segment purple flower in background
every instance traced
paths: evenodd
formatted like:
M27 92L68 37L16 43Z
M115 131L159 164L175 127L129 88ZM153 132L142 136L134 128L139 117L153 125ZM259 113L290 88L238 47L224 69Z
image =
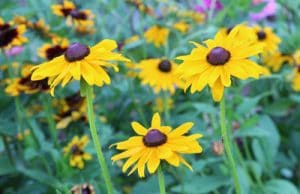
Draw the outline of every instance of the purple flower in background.
M194 9L195 9L195 11L200 13L204 13L211 9L213 8L211 7L214 7L214 11L219 11L223 9L223 7L222 3L218 0L202 0L202 4L204 5L200 6L202 5L196 5ZM215 2L215 5L213 5L213 2Z
M23 47L19 46L15 46L5 51L5 55L9 57L18 55L19 54L23 51Z
M275 17L277 7L276 0L265 0L262 2L266 2L266 4L264 8L259 12L257 13L251 12L250 15L250 19L253 21L259 21L270 17L271 19L274 15Z

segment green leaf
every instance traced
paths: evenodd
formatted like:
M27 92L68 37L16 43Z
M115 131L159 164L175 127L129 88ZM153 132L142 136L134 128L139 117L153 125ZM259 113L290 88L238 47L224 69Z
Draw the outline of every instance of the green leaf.
M8 174L15 173L16 171L16 170L15 166L13 166L7 157L5 157L1 156L0 159L0 176L6 175Z
M193 107L197 110L197 114L202 113L208 113L215 114L219 111L216 108L209 104L203 103L193 103Z
M253 127L255 128L244 128L244 129L242 128L238 130L234 133L234 137L265 137L269 135L270 134L263 129L258 127Z
M286 180L280 179L275 179L268 181L265 185L265 189L266 189L268 194L299 194L299 190L290 182Z

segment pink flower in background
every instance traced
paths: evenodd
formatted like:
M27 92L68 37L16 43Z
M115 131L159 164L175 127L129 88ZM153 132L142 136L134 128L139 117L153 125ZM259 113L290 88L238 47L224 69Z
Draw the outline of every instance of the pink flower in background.
M19 46L15 46L5 51L5 55L9 57L18 55L19 54L23 51L23 47Z
M276 13L277 6L276 1L277 0L266 0L259 2L259 3L264 2L266 2L266 6L259 12L257 13L251 12L250 15L250 19L254 21L258 21L264 19L268 17L271 17L275 15ZM258 2L255 2L255 4L253 0L253 4L255 5L258 4Z
M211 9L213 8L211 7L214 7L214 11L219 11L223 9L223 7L222 3L218 0L212 1L214 0L202 0L202 4L204 5L196 5L195 7L195 11L202 13L204 13ZM215 2L215 5L213 5L213 2Z

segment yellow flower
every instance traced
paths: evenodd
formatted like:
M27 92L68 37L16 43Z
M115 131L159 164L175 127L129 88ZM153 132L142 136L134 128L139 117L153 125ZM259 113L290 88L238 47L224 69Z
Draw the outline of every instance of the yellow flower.
M56 127L58 129L65 129L72 121L76 121L80 120L85 121L86 119L86 101L84 97L81 97L79 92L76 93L70 96L68 96L61 101L58 102L57 106L59 109L59 113L55 115L55 118L57 122Z
M81 24L77 25L76 25L75 29L77 33L82 34L93 34L95 33L94 22L81 22Z
M87 135L85 135L80 138L78 136L74 136L70 143L65 147L63 149L64 154L70 156L70 158L69 162L70 166L80 168L78 169L83 169L84 167L84 161L87 161L92 159L92 156L88 153L84 151L84 149L88 143L89 141L89 139Z
M277 50L278 51L276 51L272 53L266 53L262 55L263 60L263 64L264 64L270 68L275 72L278 72L284 63L292 64L293 63L293 59L292 56L284 54Z
M281 41L281 39L274 33L270 27L267 27L263 28L259 26L256 26L253 28L257 36L257 42L263 46L263 53L274 52L277 50L278 50L278 46Z
M139 76L141 79L143 84L148 84L153 88L156 93L162 90L167 91L169 91L172 95L175 91L175 87L183 87L184 85L183 81L181 80L176 76L175 77L175 72L177 68L176 64L168 60L164 59L148 59L141 61L138 65L139 69L141 70L139 74Z
M293 59L296 65L300 65L300 50L296 50L294 54L293 55Z
M166 44L169 32L169 29L165 28L156 25L151 27L150 27L144 34L146 41L152 43L157 47L159 47Z
M257 36L252 27L250 27L245 24L239 24L239 30L235 36L236 39L249 40L251 42L255 41L257 40ZM220 35L223 35L225 39L226 38L234 27L233 25L233 27L225 28L221 28L219 31Z
M24 65L22 69L22 77L20 78L8 79L7 82L8 86L5 89L5 91L8 95L13 96L17 96L21 94L22 93L29 94L33 94L42 91L48 91L49 89L48 80L47 78L40 80L36 81L32 81L31 78L32 74L32 70L33 66L31 65Z
M13 46L19 46L26 42L27 42L27 37L26 39L23 35L26 31L26 26L24 25L13 26L11 23L5 23L3 19L0 16L0 48L9 48Z
M205 40L206 47L197 43L192 43L196 46L189 55L177 57L184 62L180 65L179 65L177 73L179 77L185 80L185 91L190 85L192 93L203 90L204 87L208 85L212 88L212 93L214 101L219 101L222 99L224 91L224 87L231 87L231 75L240 79L246 79L250 77L257 78L266 71L265 69L247 58L256 55L262 51L262 47L249 39L244 40L236 37L240 30L240 26L237 26L232 29L228 36L224 37L220 32L217 33L214 39Z
M129 173L129 175L137 170L140 177L145 177L145 166L147 165L149 173L151 174L155 172L160 164L161 160L164 160L173 166L178 167L182 163L192 170L192 168L180 154L186 154L201 153L202 149L197 140L199 138L203 136L201 134L197 134L186 136L184 135L192 128L193 124L192 122L185 123L172 130L171 126L165 126L161 125L161 120L159 114L157 113L152 117L151 127L147 129L137 122L132 122L131 125L133 129L139 136L134 136L125 141L114 144L118 150L124 150L122 153L115 155L111 158L113 162L126 158L128 158L122 167L122 171L126 172L128 168L132 167Z
M101 87L104 83L106 84L110 84L110 76L106 73L105 68L109 67L113 67L118 70L117 66L111 63L111 61L130 61L124 57L120 54L111 52L117 47L116 41L106 39L91 48L83 44L79 43L74 43L70 45L63 55L57 57L50 61L37 66L31 78L33 80L40 80L48 77L51 90L51 95L54 95L54 89L60 82L63 88L73 77L76 80L80 80L81 76L89 85L96 85Z
M52 60L52 59L61 55L67 50L69 44L68 40L64 38L55 37L53 38L52 39L52 44L47 43L43 45L43 46L38 49L38 54L39 56L48 60Z
M190 29L190 25L184 22L185 21L181 21L176 23L173 25L173 29L174 28L181 32L181 33L185 33Z
M71 1L65 0L63 2L63 4L56 4L51 6L52 10L55 15L65 17L69 16L71 11L76 9L76 6Z
M293 75L292 86L295 91L300 91L300 66L298 65L297 65L294 70Z

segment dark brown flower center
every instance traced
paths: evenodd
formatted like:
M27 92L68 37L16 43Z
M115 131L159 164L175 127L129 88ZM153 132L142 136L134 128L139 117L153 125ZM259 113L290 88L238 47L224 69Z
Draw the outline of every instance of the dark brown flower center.
M70 14L72 17L72 18L80 20L86 20L87 18L87 16L85 12L80 11L76 10L72 10L70 13Z
M13 40L14 39L18 36L18 32L17 29L13 28L8 24L5 24L0 26L0 47L5 47L9 45Z
M300 64L296 66L298 73L300 73Z
M264 31L261 31L257 32L258 41L259 40L264 40L266 37L266 33Z
M89 55L90 51L89 47L83 44L79 43L72 43L74 44L70 45L64 54L66 60L70 62L72 62L80 60L84 58L88 55Z
M85 186L87 187L82 188L81 194L92 194L93 191L91 190L89 186Z
M170 61L168 60L163 60L158 64L158 68L161 72L165 72L166 73L171 71L172 69L172 65Z
M84 101L84 99L85 98L81 97L80 92L78 92L74 94L66 97L65 100L67 104L70 108L72 110L78 110L80 108Z
M155 147L163 144L166 143L167 139L167 136L161 132L157 129L152 129L147 132L147 133L143 138L143 142L145 146L150 147Z
M52 60L52 59L61 55L67 50L67 48L63 48L59 45L56 45L52 47L47 49L46 52L46 57L48 60Z
M48 78L42 80L32 81L31 78L31 73L29 76L21 78L19 82L18 83L24 86L26 86L30 89L28 90L33 90L37 89L41 91L45 91L49 90L50 86L48 84Z
M83 153L83 151L76 145L72 145L71 149L71 153L74 155L82 155Z
M210 63L212 65L223 65L227 62L229 61L231 54L230 56L230 52L225 49L221 47L216 47L212 49L209 53L206 58L208 63Z
M72 9L66 8L62 8L61 11L63 14L65 18L67 16L71 14L69 13L73 10Z

